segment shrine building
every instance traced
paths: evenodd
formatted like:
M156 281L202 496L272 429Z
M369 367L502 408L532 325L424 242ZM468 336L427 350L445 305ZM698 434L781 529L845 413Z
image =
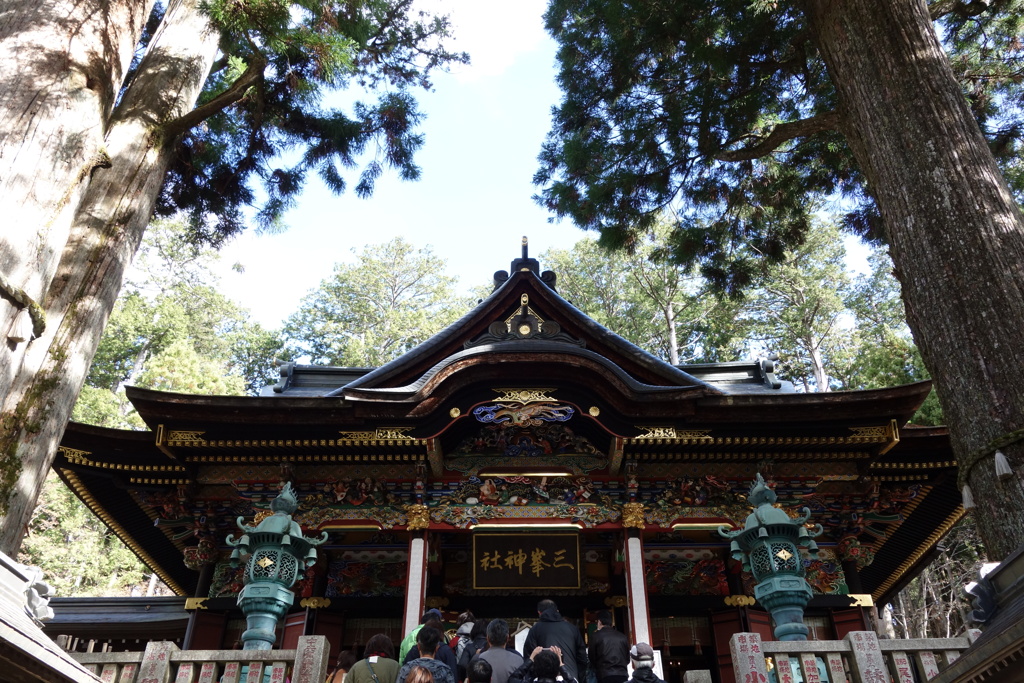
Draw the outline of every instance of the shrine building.
M736 529L750 511L745 495L758 472L774 487L780 506L795 518L805 506L824 529L817 558L802 557L814 595L804 614L813 639L831 639L873 628L871 615L928 562L940 538L963 514L947 429L907 424L930 390L930 382L877 390L800 394L775 377L772 360L675 366L650 355L592 320L556 293L556 278L528 256L495 275L495 291L457 322L396 360L375 369L284 365L278 383L257 397L196 396L130 388L126 393L150 431L122 431L71 423L53 465L61 478L180 598L59 600L48 633L130 650L151 639L168 639L192 649L231 649L245 625L235 603L242 569L232 568L226 537L265 515L284 481L292 481L301 505L295 517L307 535L328 534L317 563L296 586L296 601L281 630L283 648L302 635L327 635L333 655L384 631L397 643L429 607L438 607L450 622L467 608L481 618L505 618L513 629L536 620L538 599L553 598L564 616L588 631L597 612L608 608L631 641L653 644L669 683L689 669L711 669L723 683L732 683L728 638L741 630L772 639L768 613L753 599L752 580L732 558L719 528Z

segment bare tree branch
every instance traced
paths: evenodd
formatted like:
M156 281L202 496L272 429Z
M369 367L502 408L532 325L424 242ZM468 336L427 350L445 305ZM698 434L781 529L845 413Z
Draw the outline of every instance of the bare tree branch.
M196 107L182 116L168 122L162 126L162 130L168 140L172 139L194 127L243 98L250 87L257 84L263 76L265 61L258 53L252 59L243 73L225 90L210 101Z

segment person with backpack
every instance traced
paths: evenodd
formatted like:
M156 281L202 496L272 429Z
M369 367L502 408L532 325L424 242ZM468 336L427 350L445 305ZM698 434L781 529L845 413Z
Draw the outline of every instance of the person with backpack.
M466 646L471 640L470 636L476 619L472 612L468 610L459 614L456 621L456 632L454 637L449 641L449 646L455 653L457 661L461 658L463 652Z

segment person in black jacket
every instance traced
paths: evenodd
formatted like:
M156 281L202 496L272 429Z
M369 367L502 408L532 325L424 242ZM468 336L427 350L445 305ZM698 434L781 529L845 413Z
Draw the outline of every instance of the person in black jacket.
M567 670L564 664L564 653L556 646L546 648L537 646L525 660L522 666L510 675L507 683L578 683Z
M538 647L550 648L555 647L559 648L562 661L570 676L578 681L585 681L588 664L587 650L580 631L576 626L565 621L552 600L543 600L538 603L537 610L540 618L531 628L526 638L523 650L524 654L531 653Z
M628 671L630 644L626 636L614 628L612 614L608 611L600 611L597 618L597 631L591 635L588 647L589 665L594 671L598 683L625 683L629 677Z

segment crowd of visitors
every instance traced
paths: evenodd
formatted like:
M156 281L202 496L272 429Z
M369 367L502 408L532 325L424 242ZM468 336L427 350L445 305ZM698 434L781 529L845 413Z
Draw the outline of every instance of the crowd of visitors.
M527 633L522 652L518 651L507 622L503 619L483 620L468 612L459 615L454 636L445 643L440 611L432 608L423 614L419 624L403 640L396 655L391 639L383 634L374 635L366 645L363 658L356 663L349 652L342 653L326 683L663 683L654 672L655 660L653 648L647 642L631 645L626 636L614 628L611 612L603 611L597 614L597 629L591 636L588 648L579 629L564 619L553 601L543 600L537 606L538 620Z

